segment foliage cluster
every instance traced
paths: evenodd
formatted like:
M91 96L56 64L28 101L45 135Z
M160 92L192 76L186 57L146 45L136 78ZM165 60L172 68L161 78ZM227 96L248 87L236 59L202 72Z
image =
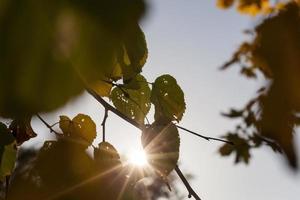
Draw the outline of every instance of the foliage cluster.
M60 116L59 125L61 132L53 129L38 113L52 111L63 105L71 98L86 90L100 98L106 97L110 99L118 112L126 119L133 121L143 130L141 141L148 155L148 159L154 174L168 185L167 177L176 166L179 156L179 134L174 122L179 122L185 110L185 104L183 92L171 75L162 75L151 84L140 74L148 56L147 46L144 34L138 23L145 11L145 2L141 0L79 1L75 0L11 1L1 0L0 9L0 116L9 119L9 127L1 122L1 166L0 170L1 180L6 182L6 199L94 199L134 199L133 189L138 180L146 176L148 172L141 175L131 171L126 164L121 162L120 157L116 149L104 139L97 147L92 144L97 135L96 125L90 117L80 113L72 119L66 116ZM36 135L31 126L31 118L36 115L56 136L57 140L46 141L33 160L26 172L15 175L14 170L18 150L23 143ZM152 104L155 109L155 121L151 124L144 122ZM86 153L86 149L91 146L95 149L92 157ZM105 128L101 134L105 135Z
M247 103L245 107L240 109L231 109L228 113L224 113L224 116L235 119L240 119L240 123L237 125L235 130L224 136L238 145L233 146L225 145L220 148L221 155L227 156L236 151L236 162L243 161L248 164L250 156L250 149L257 148L264 144L268 145L276 152L283 152L292 168L296 169L298 165L298 161L295 146L294 135L300 120L299 116L300 108L300 66L300 43L299 39L300 33L300 13L299 4L295 1L277 1L282 4L280 10L275 10L266 16L262 16L261 22L253 29L246 32L251 35L252 40L242 43L230 60L222 66L223 70L235 64L240 65L242 75L250 79L254 79L258 77L263 77L266 83L257 91L257 95ZM269 1L260 0L251 2L260 5ZM264 8L260 7L260 11Z
M252 15L260 15L262 21L251 31L246 31L253 39L242 44L233 56L221 69L225 69L234 64L241 65L241 74L249 78L255 78L261 74L267 82L258 92L256 97L252 99L241 109L232 109L223 116L241 119L235 130L224 136L226 140L203 136L179 126L186 108L184 94L174 77L168 74L161 75L150 83L141 73L148 56L146 38L139 24L147 8L144 0L25 0L0 0L0 116L8 120L8 124L0 122L0 178L5 184L5 199L110 199L144 199L133 191L139 181L146 176L156 176L160 186L165 185L169 186L168 176L174 169L185 184L190 196L200 199L190 186L177 165L180 148L179 128L208 140L213 139L226 142L220 149L221 155L226 156L236 153L236 162L249 162L250 150L266 144L275 151L284 153L292 167L297 168L297 158L293 137L296 126L300 124L299 112L300 108L300 67L300 27L299 4L293 1L249 0L218 0L217 5L222 8L236 6L239 11ZM112 112L142 130L141 142L147 155L151 170L134 170L120 160L120 156L114 146L105 140L105 123L108 112ZM101 133L97 132L96 123L87 115L79 114L72 119L67 116L60 116L58 124L61 131L54 130L39 114L55 110L83 91L87 91L103 105L105 112ZM23 143L38 135L31 127L31 120L36 115L56 136L56 140L46 141L40 150L29 155L30 159L22 160L22 155L19 150ZM154 109L154 122L150 123L147 117L152 105ZM103 134L103 141L96 146L92 144L98 134ZM93 157L86 153L87 147L94 148ZM166 196L165 190L162 191L153 197ZM103 98L111 100L113 106L107 103Z

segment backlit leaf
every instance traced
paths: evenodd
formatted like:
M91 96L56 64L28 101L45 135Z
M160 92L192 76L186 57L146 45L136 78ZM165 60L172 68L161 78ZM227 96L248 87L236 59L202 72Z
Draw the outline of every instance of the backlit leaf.
M155 106L155 120L158 121L162 120L165 121L174 121L172 120L180 121L182 118L186 108L185 103L184 94L182 90L178 84L177 83L176 79L169 75L162 75L156 79L153 85L152 91L151 94L151 101Z
M90 144L92 143L96 136L96 125L92 119L87 115L81 114L79 114L73 118L72 123L72 130L71 135L77 136L81 137Z
M124 84L124 86L117 87L112 90L111 96L110 96L113 103L116 108L127 116L136 121L140 123L144 123L144 120L146 116L150 109L150 89L146 80L142 75L138 75L133 79L131 80L135 82L135 84L138 84L139 89L128 89L133 87L133 84L129 83L129 85Z
M4 148L3 151L1 159L0 172L0 179L2 180L7 176L11 175L12 172L14 168L16 160L17 154L16 148L15 145L17 144L13 143L0 148Z
M148 161L160 176L165 177L174 169L178 161L179 157L179 153L180 141L179 134L177 128L173 123L165 124L159 124L158 122L154 122L153 124L142 133L142 143L148 159Z
M134 77L142 71L142 68L146 62L146 60L148 56L148 51L146 42L144 34L140 27L138 25L134 27L133 28L130 33L124 39L124 44L123 55L121 58L123 59L121 67L122 67L123 77L125 81L129 80Z
M217 0L217 6L221 8L228 8L232 6L234 2L234 0Z
M109 97L111 91L112 85L112 84L107 82L98 80L99 81L96 81L89 85L92 85L90 86L93 91L94 91L99 95L103 97Z
M284 0L274 1L276 2L269 0L217 0L217 6L224 9L232 7L234 5L236 5L238 11L244 14L246 14L254 16L258 14L269 14L276 11L280 10L283 4L287 2Z

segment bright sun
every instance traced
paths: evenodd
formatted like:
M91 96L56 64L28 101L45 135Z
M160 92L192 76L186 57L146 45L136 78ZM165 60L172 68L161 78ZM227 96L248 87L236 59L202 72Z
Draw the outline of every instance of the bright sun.
M140 150L132 150L128 156L129 156L129 161L128 159L129 163L130 163L134 165L140 166L140 167L144 166L148 164L146 155L144 151Z

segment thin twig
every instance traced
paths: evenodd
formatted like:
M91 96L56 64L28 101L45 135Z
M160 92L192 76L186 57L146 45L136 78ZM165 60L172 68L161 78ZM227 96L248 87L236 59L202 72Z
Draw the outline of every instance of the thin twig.
M105 142L105 132L106 134L105 129L106 121L108 117L108 109L105 109L105 111L102 123L101 124L102 128L103 142Z
M38 114L35 115L44 123L47 128L49 128L50 132L52 132L59 136L63 134L59 133L53 129L51 125L50 125Z
M57 122L53 124L50 126L53 127L60 123L61 122Z
M175 170L178 175L184 184L189 193L188 197L191 198L192 196L197 200L201 200L201 199L193 189L190 185L189 183L183 174L178 166L176 164Z
M144 125L137 122L128 117L119 111L108 103L100 96L95 92L92 90L88 88L86 88L87 92L91 95L106 109L112 112L129 123L138 128L142 130L146 129Z
M128 117L116 109L108 103L100 96L92 90L90 88L86 87L87 92L93 96L104 108L112 112L118 116L134 126L139 129L143 131L145 128L146 127L142 124L140 124L137 122ZM176 165L175 170L176 172L186 187L189 192L189 198L193 196L196 200L201 200L199 197L190 185L182 173L179 167L177 166Z
M205 136L199 134L195 132L185 128L178 125L175 126L180 129L181 129L190 133L197 136L202 138L208 141L213 140L223 142L229 144L234 145L234 143L230 141L225 140L217 138Z

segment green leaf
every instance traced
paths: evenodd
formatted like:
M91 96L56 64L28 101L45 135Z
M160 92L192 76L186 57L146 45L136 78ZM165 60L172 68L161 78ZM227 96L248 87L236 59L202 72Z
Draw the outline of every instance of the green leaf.
M87 142L90 144L92 143L96 136L96 125L92 119L87 115L81 114L79 114L73 118L72 123L72 130L71 135L78 136L82 138Z
M126 72L126 77L133 77L139 72L145 61L146 50L144 36L138 26L138 22L146 8L143 0L128 1L113 0L111 1L49 1L45 3L41 1L24 1L20 2L12 1L1 2L0 47L0 115L9 118L15 118L37 113L51 111L66 103L70 98L81 93L84 89L81 79L88 85L100 80L116 80L123 77L122 67ZM130 66L120 66L118 52L123 51L125 45L130 62ZM99 95L105 96L109 95L109 87L101 85L102 89L98 90Z
M134 82L139 84L139 89L136 90L132 89L127 89L127 87L125 83L124 87L120 86L113 89L110 97L115 107L124 114L134 120L140 123L144 123L144 120L146 116L150 109L151 104L150 103L150 93L151 91L145 78L141 75L137 75L134 80Z
M115 148L110 143L106 142L100 142L97 149L96 147L94 150L94 158L96 162L98 169L104 170L111 169L117 166L121 167L121 163L119 154Z
M7 176L11 175L12 172L14 168L16 160L17 154L16 148L15 145L16 145L15 142L14 143L4 146L4 147L1 160L0 173L0 179L2 180Z
M151 96L151 101L155 106L155 120L158 121L174 121L172 120L180 121L182 118L185 111L186 106L185 103L184 94L182 90L178 84L177 83L176 79L169 75L162 75L156 79L153 85Z
M134 26L131 31L124 39L124 47L120 58L121 68L122 66L123 77L125 81L129 80L134 77L142 71L142 68L146 62L148 55L148 51L144 33L143 32L139 26L139 25Z
M172 123L166 124L159 124L158 122L154 122L153 124L142 133L142 143L146 153L148 161L160 176L165 177L174 169L177 163L179 158L179 154L180 140L178 130L176 126Z
M64 136L68 137L72 137L73 141L77 140L77 141L85 146L89 146L92 143L96 136L96 125L92 119L87 115L81 114L76 115L72 120L69 117L65 116L60 116L59 126L60 128L63 132Z
M0 154L1 158L0 167L0 180L4 180L5 177L11 175L15 165L17 152L16 149L16 142L13 136L10 132L6 125L0 122Z
M104 81L100 81L100 80L98 81L93 82L95 83L89 84L92 86L90 86L92 90L93 90L99 95L103 97L109 97L112 87L112 84Z

